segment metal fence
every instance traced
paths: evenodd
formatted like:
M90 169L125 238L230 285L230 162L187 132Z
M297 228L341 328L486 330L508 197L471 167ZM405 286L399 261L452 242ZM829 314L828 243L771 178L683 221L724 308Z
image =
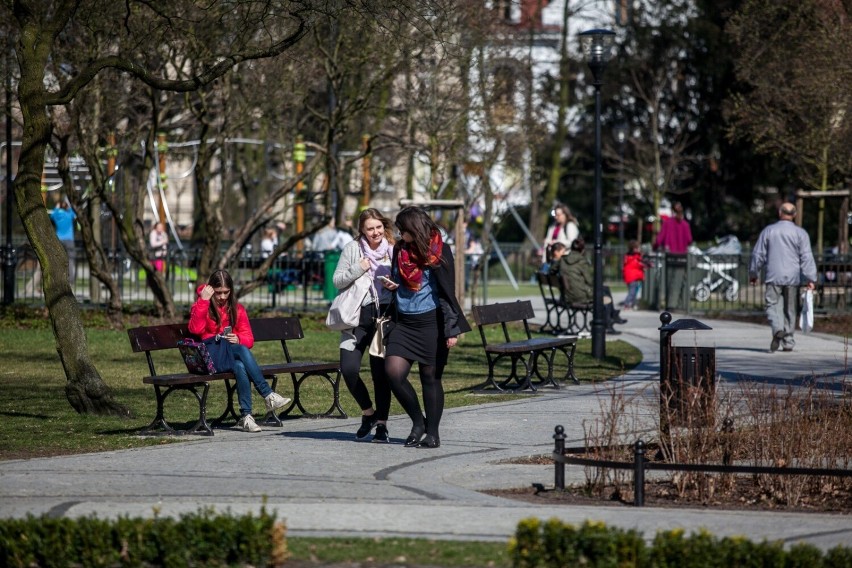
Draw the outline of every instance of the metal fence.
M641 304L648 309L662 310L668 307L698 313L729 311L758 311L763 308L764 287L748 285L748 267L751 256L749 251L736 255L708 255L704 253L688 254L684 267L688 299L688 306L666 306L667 295L671 295L668 273L675 268L666 254L650 253L644 257L648 265L641 293ZM330 281L339 256L337 252L294 254L280 256L267 272L259 274L260 257L248 254L240 256L228 268L238 288L260 276L264 284L239 299L243 304L261 308L280 308L298 310L325 309L336 292ZM492 252L483 267L484 286L534 282L535 273L541 268L541 259L532 247L516 243L501 243ZM852 302L852 257L835 255L817 258L819 278L815 304L817 310L846 312ZM176 304L189 306L194 300L199 250L169 250L165 275ZM142 268L118 249L106 252L124 304L149 303L154 301ZM15 302L35 304L43 303L38 264L28 244L18 246L15 279ZM98 281L91 278L84 249L78 245L74 293L82 303L100 304L105 300L105 291ZM623 284L621 276L622 250L616 246L603 248L604 281L617 289ZM466 259L465 272L472 270L472 259Z

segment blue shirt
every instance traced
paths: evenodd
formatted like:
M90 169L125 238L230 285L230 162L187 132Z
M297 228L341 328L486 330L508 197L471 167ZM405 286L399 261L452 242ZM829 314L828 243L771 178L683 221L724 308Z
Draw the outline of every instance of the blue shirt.
M400 313L409 314L422 314L437 309L439 303L437 286L433 280L431 269L424 269L422 274L421 287L419 290L415 291L409 289L402 284L396 289L397 299L397 308ZM402 281L398 274L398 271L394 270L394 280L401 283Z
M73 210L56 207L49 214L56 228L56 233L59 240L64 241L74 241L74 222L76 215Z

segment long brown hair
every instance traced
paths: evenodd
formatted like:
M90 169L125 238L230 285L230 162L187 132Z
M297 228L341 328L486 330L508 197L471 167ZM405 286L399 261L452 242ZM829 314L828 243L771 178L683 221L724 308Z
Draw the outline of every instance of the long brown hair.
M395 223L398 229L412 234L413 239L408 245L413 251L415 256L423 261L429 258L429 249L433 234L440 231L439 225L420 207L411 206L403 208L397 215ZM404 242L401 238L400 243Z
M395 241L392 230L392 221L386 217L376 208L366 208L360 213L358 221L358 237L363 236L363 231L365 223L369 220L378 220L383 224L384 230L384 235L389 244L393 245Z
M210 276L207 283L215 289L225 287L231 291L228 297L226 305L229 320L232 326L236 325L237 317L237 300L233 285L233 280L230 274L224 270L216 270ZM215 301L211 301L209 308L209 316L216 322L217 326L221 326L221 319Z

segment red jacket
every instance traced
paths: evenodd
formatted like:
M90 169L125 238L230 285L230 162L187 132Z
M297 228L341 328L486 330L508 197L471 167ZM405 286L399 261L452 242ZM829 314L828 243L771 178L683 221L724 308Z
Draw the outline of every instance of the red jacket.
M644 264L642 261L641 253L628 253L624 255L623 268L623 276L625 283L629 284L635 281L644 280Z
M230 322L227 309L219 309L221 324L217 326L216 321L209 315L209 307L212 300L204 300L200 297L200 291L204 285L197 287L196 292L199 296L191 308L188 326L189 331L203 340L213 337L223 331L224 327L231 325L233 333L237 335L240 344L248 348L252 348L254 341L253 334L246 311L241 304L237 304L237 323Z

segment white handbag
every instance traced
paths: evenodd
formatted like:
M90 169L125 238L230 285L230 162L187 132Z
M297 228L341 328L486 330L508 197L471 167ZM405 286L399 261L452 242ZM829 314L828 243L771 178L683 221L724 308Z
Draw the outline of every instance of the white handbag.
M359 324L361 307L364 299L373 286L368 270L337 295L332 302L327 315L326 324L330 329L340 331L354 328Z

